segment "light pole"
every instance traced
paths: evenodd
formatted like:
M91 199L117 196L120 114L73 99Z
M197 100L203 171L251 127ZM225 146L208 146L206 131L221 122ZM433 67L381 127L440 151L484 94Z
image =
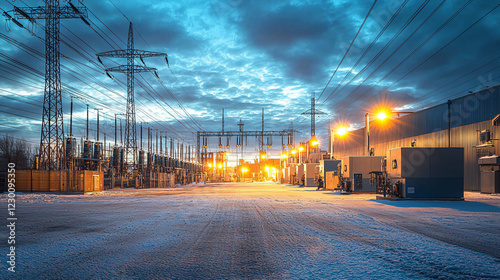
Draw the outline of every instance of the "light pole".
M299 151L299 165L302 164L302 151L304 150L304 146L303 148L302 143L300 143L300 145L298 149Z
M280 162L280 167L278 171L278 177L280 177L280 183L283 176L283 168L284 170L287 166L288 154L288 150L286 153L282 152ZM282 163L283 161L283 165Z
M369 125L370 121L369 117L369 113L366 113L365 116L366 134L366 144L365 155L369 155L370 151L369 152L370 148L369 140L370 134L370 130Z
M296 155L297 151L294 147L290 152L292 154L293 158L293 162L294 166L297 164L296 159Z
M340 127L335 133L335 131L332 127L331 132L331 144L330 142L331 148L331 152L330 159L334 159L334 144L335 134L337 134L341 137L345 135L347 132L347 128L343 127Z
M306 152L307 150L307 155L306 160L309 160L309 151L311 148L314 152L317 146L318 148L319 142L314 136L313 138L306 142L306 148L307 146Z
M334 135L335 133L333 127L331 127L330 132L330 158L331 160L334 159L334 155L333 157L334 151Z
M366 131L366 150L365 148L366 155L370 155L370 128L369 124L370 122L369 113L365 113ZM390 114L396 114L399 118L399 114L409 114L414 112L400 112L402 111L395 112L387 110L382 110L377 113L376 116L380 121L383 121L388 118Z

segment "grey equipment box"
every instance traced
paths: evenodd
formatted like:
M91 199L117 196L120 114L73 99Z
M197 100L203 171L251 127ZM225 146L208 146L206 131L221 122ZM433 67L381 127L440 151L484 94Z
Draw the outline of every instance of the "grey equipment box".
M500 193L500 156L485 156L487 157L482 157L477 160L480 166L480 189L481 193L491 194L492 193Z
M316 187L315 179L317 168L319 164L317 163L306 163L302 165L304 166L305 183L305 186L310 187Z
M323 178L324 181L326 177L326 172L334 172L334 176L337 176L338 168L339 163L341 163L341 160L320 160L319 163L320 174Z
M400 192L403 198L442 199L463 199L464 193L464 148L447 148L401 147L399 148L391 149L387 151L387 174L392 183L401 182L402 184Z
M341 170L343 178L349 179L353 185L353 192L376 192L376 186L372 186L370 183L371 176L369 172L376 171L382 171L382 162L385 156L347 156L342 159L342 165Z

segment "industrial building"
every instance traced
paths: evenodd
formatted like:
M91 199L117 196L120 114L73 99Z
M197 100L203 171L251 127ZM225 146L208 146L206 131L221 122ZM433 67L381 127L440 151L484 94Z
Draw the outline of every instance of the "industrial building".
M400 147L462 147L464 151L464 191L480 191L480 171L479 158L486 156L499 155L500 151L498 146L500 118L500 86L494 86L475 92L463 97L451 100L442 104L397 118L389 118L383 121L379 120L373 120L369 122L369 147L367 147L367 134L366 127L356 130L350 131L342 137L336 136L334 140L334 158L340 159L346 156L369 155L386 156L388 150Z

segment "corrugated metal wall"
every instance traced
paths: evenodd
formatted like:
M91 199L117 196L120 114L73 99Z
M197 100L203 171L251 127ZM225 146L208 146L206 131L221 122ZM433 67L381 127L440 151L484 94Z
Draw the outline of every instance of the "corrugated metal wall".
M493 140L494 148L475 148L474 146L479 145L478 131L490 129L492 139L500 137L500 131L498 126L493 127L490 120L500 113L500 85L452 101L450 105L450 117L448 122L448 103L443 104L395 119L388 119L383 122L377 121L370 121L370 147L374 148L375 155L386 155L386 151L391 148L411 146L411 142L415 141L417 147L449 147L448 125L451 125L451 147L463 147L465 152L464 181L465 189L471 191L479 191L479 175L478 158L485 155L494 154L500 154L499 141ZM365 128L354 131L343 137L335 137L334 156L338 158L349 155L362 155L366 153L365 142Z

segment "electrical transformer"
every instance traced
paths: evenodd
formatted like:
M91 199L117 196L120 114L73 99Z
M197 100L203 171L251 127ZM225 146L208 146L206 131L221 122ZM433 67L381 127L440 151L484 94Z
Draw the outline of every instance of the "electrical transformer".
M500 193L500 156L492 155L494 156L487 156L479 158L478 162L480 166L480 189L481 193L491 194L492 193Z
M317 163L306 163L302 166L304 166L304 173L305 183L304 181L305 186L310 187L316 187L315 179L318 172L317 167L318 169L319 164Z
M334 172L334 175L337 176L338 166L341 162L341 160L320 160L319 163L319 173L322 177L325 182L326 182L326 172Z
M387 157L386 170L390 188L389 194L392 196L411 199L449 199L463 200L464 192L464 148L401 147L399 148L391 149L387 151Z
M347 156L342 159L341 165L342 187L345 191L354 192L376 192L376 187L371 184L370 183L371 176L370 172L377 171L382 171L384 156Z
M296 172L299 185L303 185L302 180L304 177L304 185L306 184L305 180L304 171L304 165L299 165L298 167L297 165L297 170Z

